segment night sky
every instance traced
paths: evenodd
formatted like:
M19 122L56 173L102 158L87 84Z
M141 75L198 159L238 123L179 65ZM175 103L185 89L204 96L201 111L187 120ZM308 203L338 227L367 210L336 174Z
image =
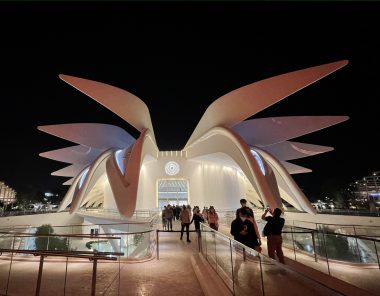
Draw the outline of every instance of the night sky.
M142 99L149 107L159 148L163 150L179 150L184 146L206 108L218 97L241 86L282 73L344 59L351 60L348 66L257 114L253 118L296 115L349 115L351 120L330 128L296 139L302 142L336 147L333 152L292 162L312 169L313 173L295 176L296 181L309 197L314 198L325 192L327 186L345 187L349 182L380 169L378 138L379 134L380 66L380 3L323 2L301 3L244 2L240 3L139 3L41 3L0 3L0 66L1 129L0 154L0 179L19 191L58 190L66 179L49 175L67 164L39 158L38 153L68 146L72 144L36 130L38 125L84 122L95 122L118 125L137 138L138 132L127 123L94 101L58 79L60 73L101 81L128 90Z

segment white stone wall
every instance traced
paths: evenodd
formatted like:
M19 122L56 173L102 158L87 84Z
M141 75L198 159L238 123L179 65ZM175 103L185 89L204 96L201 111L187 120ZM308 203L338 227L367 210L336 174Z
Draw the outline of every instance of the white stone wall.
M200 207L213 205L220 209L239 207L239 201L242 197L246 197L254 192L253 188L240 170L222 165L199 161L188 160L179 156L170 156L166 157L161 157L156 161L145 162L140 173L138 197L137 200L137 209L147 209L157 207L157 180L162 179L184 179L188 180L189 188L189 202L192 206L197 205L202 206ZM169 176L165 173L164 166L169 161L176 161L180 166L180 172L175 176Z
M53 226L68 225L83 224L83 218L75 214L70 215L68 212L62 212L58 213L39 214L31 215L26 215L6 217L0 217L0 228L12 226L35 226L37 227L43 224L49 224Z

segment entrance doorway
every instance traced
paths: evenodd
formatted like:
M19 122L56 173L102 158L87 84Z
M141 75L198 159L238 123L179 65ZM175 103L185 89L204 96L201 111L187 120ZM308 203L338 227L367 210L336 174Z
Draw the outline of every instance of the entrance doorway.
M172 205L188 205L188 181L181 179L172 179L168 180L166 179L162 179L157 181L158 208L162 210L164 206L169 204Z

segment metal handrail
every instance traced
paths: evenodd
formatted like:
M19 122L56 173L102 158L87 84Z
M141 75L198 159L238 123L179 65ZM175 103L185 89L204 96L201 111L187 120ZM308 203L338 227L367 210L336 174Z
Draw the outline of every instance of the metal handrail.
M53 228L60 228L79 227L84 227L91 226L89 227L102 226L122 225L137 224L135 225L142 224L148 224L152 222L157 218L159 214L158 213L154 215L153 215L149 221L140 222L138 221L117 222L113 223L109 223L89 224L79 224L59 225L52 225ZM38 228L38 226L22 225L16 225L18 226L2 227L0 229L6 229L10 228L14 229L27 228ZM4 233L5 232L0 232L0 233Z
M372 225L368 225L350 224L345 224L327 223L321 223L309 221L295 220L289 220L291 221L303 223L306 223L318 225L332 225L337 226L354 227L360 227L379 228L380 230L380 226ZM299 226L294 226L297 227Z
M67 238L74 237L89 238L100 237L104 239L116 239L120 237L114 237L114 235L125 235L142 234L151 232L155 231L155 229L151 229L151 230L132 232L126 232L110 233L96 234L92 235L88 234L43 234L39 235L27 233L15 232L0 232L0 234L7 234L12 236L21 237L63 237ZM107 236L107 235L111 235L112 236Z
M44 262L44 258L48 256L59 257L73 258L88 259L92 261L93 267L91 285L91 296L95 296L96 290L97 268L98 260L117 261L117 256L119 256L119 277L120 275L120 256L125 254L122 252L101 252L95 251L91 252L87 251L69 251L65 252L52 250L15 250L14 248L15 234L13 237L13 249L0 249L0 257L3 253L11 253L11 262L10 264L5 294L8 295L9 282L11 271L13 259L13 254L16 253L27 254L36 256L40 256L39 265L38 275L36 285L35 295L38 296L40 295L41 284L43 271ZM67 265L68 261L66 260L65 287L66 288L67 269ZM113 237L113 239L121 239ZM119 284L120 286L120 279Z
M241 247L243 251L243 257L245 262L246 258L246 254L247 250L252 254L259 259L260 268L261 276L261 283L263 294L265 296L264 287L263 277L262 270L262 256L266 260L272 264L277 266L281 268L297 274L300 276L305 277L314 282L316 282L313 278L309 276L290 268L287 266L249 247L220 232L213 229L202 222L202 226L209 230L205 231L210 232L222 237L230 242L230 252L236 252L232 245ZM233 287L232 291L235 296L234 276L232 276ZM321 285L331 290L331 288L324 284L325 283L318 282ZM234 274L233 269L233 264L231 262L232 274ZM231 256L231 261L232 261L232 254ZM206 256L207 258L207 253ZM216 248L215 251L216 252Z
M104 252L92 251L94 252L86 251L69 251L65 252L52 250L24 250L6 249L0 248L0 253L10 253L31 254L37 256L47 256L64 257L83 258L85 259L90 258L94 258L104 260L111 260L113 261L118 259L115 257L108 257L111 256L122 256L125 254L122 252Z

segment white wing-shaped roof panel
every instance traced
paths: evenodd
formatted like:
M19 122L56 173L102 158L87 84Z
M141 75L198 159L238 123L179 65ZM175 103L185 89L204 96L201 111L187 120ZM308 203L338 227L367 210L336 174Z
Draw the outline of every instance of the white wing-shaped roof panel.
M295 164L284 161L281 161L281 163L289 173L290 174L295 174L308 173L312 172L312 170L301 166L295 165Z
M39 156L50 159L62 162L74 164L88 164L92 162L98 156L105 150L103 149L98 149L80 145L75 145L77 146L73 146L41 153L40 152Z
M78 175L86 166L87 165L74 164L72 165L71 165L56 171L51 173L51 175L55 176L68 177L74 177Z
M249 145L265 146L281 142L307 134L317 131L322 129L342 122L348 120L348 116L291 116L287 117L275 117L247 120L240 123L233 127L234 132L235 130Z
M126 121L141 132L143 129L149 129L154 135L149 109L143 101L136 96L122 89L103 83L85 79L61 74L60 73L59 78L93 99Z
M39 126L38 129L49 134L59 137L72 142L86 146L105 150L111 148L124 148L131 145L134 141L134 138L124 130L116 126L106 124L92 123L75 123L73 124L65 124L53 125Z
M335 148L331 147L323 146L303 143L288 141L278 143L266 146L260 148L268 152L275 157L280 160L288 160L297 159L305 157L312 156L322 153L328 152L333 150Z
M218 126L231 127L259 112L279 101L311 84L347 65L348 61L345 60L291 72L273 77L253 83L235 90L221 97L215 101L208 107L186 145L186 147L204 134L212 128Z
M73 184L75 178L72 178L66 181L67 182L62 183L62 185L69 186Z

